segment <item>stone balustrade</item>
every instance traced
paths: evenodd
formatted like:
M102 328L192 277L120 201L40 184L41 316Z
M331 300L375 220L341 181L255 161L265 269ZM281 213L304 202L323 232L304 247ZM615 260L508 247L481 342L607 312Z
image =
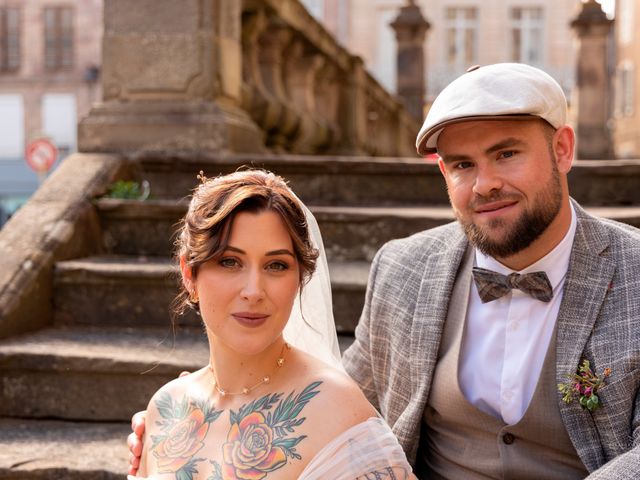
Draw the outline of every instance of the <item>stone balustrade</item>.
M82 151L141 153L174 151L251 152L393 156L415 156L414 141L420 125L395 96L386 91L366 70L361 59L351 54L296 0L181 0L179 7L171 0L105 0L105 25L103 70L104 98L80 124L80 147Z
M261 129L267 133L266 144L272 151L311 154L322 152L385 156L414 155L413 144L419 125L408 114L395 97L387 92L365 69L361 60L348 52L313 18L297 0L252 0L243 2L242 23L243 76L242 106Z

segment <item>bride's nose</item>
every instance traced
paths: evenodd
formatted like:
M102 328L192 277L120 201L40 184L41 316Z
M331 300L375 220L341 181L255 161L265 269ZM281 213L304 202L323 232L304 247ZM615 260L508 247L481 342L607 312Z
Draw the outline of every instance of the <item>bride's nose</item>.
M247 274L242 288L240 294L242 298L252 303L257 302L264 298L265 294L261 272L256 270L250 270Z

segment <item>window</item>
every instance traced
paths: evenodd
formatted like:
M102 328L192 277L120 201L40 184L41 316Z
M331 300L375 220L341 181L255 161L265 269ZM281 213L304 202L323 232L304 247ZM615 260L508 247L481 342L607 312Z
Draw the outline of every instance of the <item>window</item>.
M534 65L540 65L544 62L542 56L544 43L543 28L544 22L543 13L543 9L539 7L517 7L511 9L510 13L511 27L511 34L510 43L512 47L511 60L514 62L526 63Z
M633 63L626 61L618 66L617 77L617 88L615 94L616 105L615 112L618 117L629 117L634 115L634 91L635 69Z
M45 60L45 65L48 70L56 70L67 69L73 67L73 33L73 9L69 7L49 7L44 9Z
M0 72L14 72L20 69L20 12L18 8L10 7L0 8Z
M23 159L25 144L25 130L24 115L23 96L15 94L0 94L0 161L7 160Z
M446 58L446 64L451 70L464 71L470 66L477 63L477 44L478 28L477 21L478 15L476 7L447 7L445 11Z
M322 22L324 18L324 0L302 0L303 5L304 5L309 13L319 21Z
M634 35L635 4L636 0L619 0L619 13L616 17L616 28L619 28L619 40L622 45L628 45L632 43Z
M76 96L72 94L50 93L43 95L42 101L42 129L45 134L53 140L57 147L61 158L76 150L77 132Z

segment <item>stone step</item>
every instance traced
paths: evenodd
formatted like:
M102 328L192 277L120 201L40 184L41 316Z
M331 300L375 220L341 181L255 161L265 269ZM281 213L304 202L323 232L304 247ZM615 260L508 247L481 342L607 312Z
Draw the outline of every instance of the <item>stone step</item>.
M386 241L410 235L416 232L441 225L454 219L452 210L447 206L419 207L355 207L333 206L310 206L320 226L328 258L335 261L371 260L377 251ZM151 200L143 202L128 200L102 199L95 202L100 215L106 252L115 254L164 256L171 253L177 221L186 213L187 200ZM586 207L592 214L617 220L640 228L640 207L618 206L614 207Z
M126 437L130 432L129 422L111 423L0 418L0 479L16 480L124 480L128 465L128 451L126 445Z
M134 412L145 408L152 394L162 385L175 378L183 370L192 371L208 363L208 346L205 336L200 329L181 329L174 335L170 328L141 328L80 326L64 328L52 328L0 341L0 417L45 418L102 421L127 421Z
M167 257L100 256L60 262L55 265L54 284L54 323L62 325L106 325L130 327L166 326L170 324L170 306L177 291L177 269ZM330 266L333 294L334 312L339 333L352 333L362 309L369 266L369 262L331 262ZM175 320L177 324L194 327L200 325L200 318L191 312Z
M423 207L354 207L332 206L309 206L320 226L328 258L332 260L371 260L377 251L387 240L407 236L418 231L434 227L453 220L453 215L449 206ZM187 200L151 200L142 202L129 200L101 199L96 202L103 229L103 237L106 251L112 254L165 256L171 254L177 223L186 212Z
M196 175L202 169L208 177L231 172L244 165L264 168L282 175L305 203L317 205L379 206L399 205L404 206L446 205L448 201L445 186L437 165L433 162L417 158L396 158L282 155L247 155L236 154L205 157L152 157L136 159L140 162L145 178L151 182L152 195L158 198L178 198L188 195L198 182ZM640 191L637 187L640 176L640 159L626 160L575 161L569 176L570 194L582 204L599 206L628 205L640 205Z
M175 333L169 328L142 328L74 326L51 328L0 341L0 418L7 417L104 421L126 421L137 411L144 409L154 392L161 386L177 377L181 371L195 371L208 363L208 346L205 333L200 329L178 329ZM340 335L339 342L342 351L352 343L353 337Z
M270 170L284 177L299 197L307 204L365 206L447 204L446 189L437 165L418 158L401 158L282 155L241 155L233 154L206 158L191 156L187 158L138 158L144 172L144 178L150 182L152 195L158 198L180 198L189 194L198 182L196 176L201 169L209 177L232 172L244 165Z

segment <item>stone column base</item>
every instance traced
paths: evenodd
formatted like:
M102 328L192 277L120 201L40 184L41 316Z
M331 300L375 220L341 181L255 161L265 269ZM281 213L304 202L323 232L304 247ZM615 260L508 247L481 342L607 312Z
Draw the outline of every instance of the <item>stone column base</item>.
M232 106L223 106L218 103L206 102L138 102L132 103L110 102L94 106L87 117L81 120L78 128L79 152L106 152L132 154L171 152L190 152L194 151L214 153L227 152L250 153L262 153L266 151L264 144L264 133L258 128L244 111Z

